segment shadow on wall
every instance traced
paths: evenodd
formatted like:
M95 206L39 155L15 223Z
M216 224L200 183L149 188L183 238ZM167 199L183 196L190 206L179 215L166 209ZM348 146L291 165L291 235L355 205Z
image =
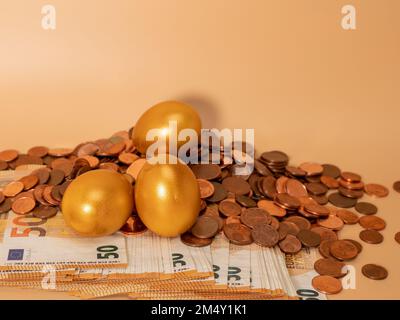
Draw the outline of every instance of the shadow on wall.
M217 106L211 99L204 97L200 95L187 95L176 98L178 99L175 100L183 102L190 105L196 109L199 113L202 121L202 126L207 129L214 128L218 128L220 117Z

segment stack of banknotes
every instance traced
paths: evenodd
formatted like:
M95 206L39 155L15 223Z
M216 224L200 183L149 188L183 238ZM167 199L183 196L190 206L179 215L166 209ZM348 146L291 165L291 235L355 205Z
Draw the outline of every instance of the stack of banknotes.
M129 236L119 233L107 237L93 238L82 238L66 225L60 211L55 217L48 219L39 219L29 215L16 215L11 211L0 216L0 286L27 288L65 292L71 295L86 299L97 298L118 295L124 295L134 299L274 299L326 299L325 295L317 292L312 288L311 281L316 274L313 268L313 262L319 258L317 250L311 249L304 249L296 255L284 255L279 248L265 248L257 245L237 246L229 242L222 233L218 235L211 245L199 248L186 246L179 238L162 238L148 231L139 235ZM0 174L0 188L11 181L27 175L32 168Z

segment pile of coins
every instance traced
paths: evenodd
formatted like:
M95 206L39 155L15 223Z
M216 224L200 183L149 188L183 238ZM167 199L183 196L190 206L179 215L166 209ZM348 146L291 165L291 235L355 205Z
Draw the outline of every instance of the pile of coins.
M344 262L355 258L362 250L362 246L358 241L350 239L338 240L338 232L347 224L359 224L365 229L358 234L361 240L370 244L382 243L383 237L380 232L386 225L384 220L376 216L378 210L375 204L359 201L366 194L377 197L386 197L390 191L380 184L365 184L359 174L342 171L335 165L307 162L297 166L289 165L289 157L282 151L267 151L254 161L255 170L248 176L236 176L235 164L195 164L189 165L197 179L201 196L201 210L194 226L180 238L188 246L200 247L210 245L217 233L222 232L231 243L238 245L256 244L267 247L278 246L285 254L297 254L302 248L313 247L318 249L323 258L316 261L314 268L319 274L312 283L316 290L330 295L342 290L340 279L345 275L342 271ZM0 214L11 210L20 215L30 214L42 218L50 218L57 213L64 194L72 180L87 171L99 168L121 172L133 185L146 160L135 148L131 139L132 130L118 132L109 138L82 143L72 149L63 148L55 149L39 146L29 149L26 155L14 150L0 151L0 170L21 170L30 165L43 165L18 181L9 182L0 192ZM120 231L128 235L142 233L147 229L135 212ZM380 266L369 263L363 267L362 274L372 279L383 279L387 277L387 270ZM393 189L400 192L400 182L396 182ZM220 158L224 159L223 149L211 151L220 153ZM361 217L348 209L354 207ZM400 244L400 232L394 237Z

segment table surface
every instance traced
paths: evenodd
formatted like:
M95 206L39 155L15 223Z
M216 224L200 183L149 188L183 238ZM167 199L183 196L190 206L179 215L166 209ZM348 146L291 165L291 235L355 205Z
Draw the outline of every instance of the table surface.
M400 6L399 0L388 0L383 4L374 0L352 1L356 9L357 29L348 31L341 28L342 8L348 1L279 0L253 0L245 3L241 0L165 1L97 0L77 1L51 0L57 11L57 28L51 31L41 29L41 0L3 2L0 14L0 102L1 110L0 149L15 148L23 151L34 145L73 146L83 141L106 137L119 130L128 129L147 108L162 100L176 99L191 103L201 114L204 128L254 128L257 152L275 149L287 152L293 165L311 161L337 164L341 169L361 173L365 182L382 183L392 191L386 199L370 199L380 207L378 215L386 220L385 241L379 245L363 244L364 251L351 264L356 268L356 289L344 291L331 299L400 299L400 245L394 241L394 233L400 230L400 196L391 189L393 182L400 179L399 117L400 91L400 21L397 16ZM69 298L66 294L1 288L0 298L19 299L47 299ZM380 263L388 269L389 277L382 281L369 280L361 275L361 266L367 263ZM349 237L357 239L360 226L347 226L340 232L341 238Z

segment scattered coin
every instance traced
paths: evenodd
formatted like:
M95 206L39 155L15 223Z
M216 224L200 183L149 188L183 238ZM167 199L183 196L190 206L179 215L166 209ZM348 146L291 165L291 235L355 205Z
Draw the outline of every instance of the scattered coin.
M231 242L234 244L239 245L247 245L252 243L253 241L251 234L251 229L240 223L232 223L228 224L225 224L224 228L223 226L223 231L225 235L229 240Z
M242 213L240 217L241 222L245 225L250 228L254 228L258 225L265 224L269 224L271 221L271 217L265 210L258 208L246 208Z
M57 169L53 169L50 174L50 178L48 182L48 184L54 186L59 184L62 183L65 177L65 175L64 171Z
M227 191L230 192L234 193L236 195L248 195L251 189L250 186L247 181L241 178L237 177L226 177L222 182L222 184Z
M8 163L6 161L2 160L0 160L0 171L2 171L8 169Z
M343 239L346 241L350 242L355 245L358 251L358 253L361 253L363 248L361 244L357 241L352 239Z
M219 227L218 222L210 217L206 216L203 215L198 218L195 224L191 229L191 233L198 238L211 238L215 236L218 231Z
M328 196L328 198L330 203L331 203L337 207L342 208L350 208L355 206L357 202L357 199L353 198L349 198L344 196L339 193L334 193Z
M315 216L320 217L328 217L330 214L330 210L325 207L321 205L317 204L313 204L311 203L306 205L305 204L304 208L307 212Z
M29 175L18 180L24 184L24 190L29 190L31 189L38 184L39 180L39 178L35 175Z
M361 176L355 173L349 172L342 172L341 174L341 178L346 181L351 182L360 182L361 180Z
M273 201L267 200L259 200L257 204L258 207L263 209L267 211L270 215L278 217L284 217L286 214L286 210L276 205Z
M321 275L327 275L332 277L337 278L343 277L346 273L343 273L342 271L345 265L344 263L328 258L318 259L314 264L314 267L315 271Z
M329 229L336 230L340 230L343 228L344 222L338 217L334 215L330 215L326 218L320 218L317 220L317 224L320 226L325 227Z
M200 193L200 197L201 199L205 199L213 195L214 191L214 186L209 181L202 179L197 179L197 182L199 187Z
M139 159L138 159L131 164L126 171L126 173L130 175L136 180L141 170L146 162L146 159L141 158Z
M301 205L301 204L298 199L286 193L279 193L281 194L276 194L275 199L275 204L280 205L287 209L298 209Z
M386 223L382 218L375 216L364 216L359 219L359 223L363 228L367 229L371 229L379 231L384 229L386 227Z
M279 242L279 246L283 252L284 252L288 254L294 254L300 251L302 247L301 241L297 239L294 235L288 234L283 240Z
M341 172L341 171L337 166L330 164L324 164L322 165L323 169L323 176L329 176L335 179L336 179L340 176Z
M337 189L339 186L339 182L334 178L330 176L324 175L319 179L321 179L321 183L323 183L327 188L332 189Z
M382 198L388 196L389 192L389 190L385 187L381 185L377 184L366 184L364 187L364 189L365 193L371 196L376 196L374 197ZM399 187L400 189L400 184Z
M327 193L328 189L325 185L319 182L310 182L312 183L307 183L306 186L307 189L310 194L318 196L323 195Z
M38 207L33 211L32 215L38 218L47 219L48 219L56 215L58 211L59 210L55 207L51 206L44 206L42 205Z
M400 193L400 181L396 181L395 183L394 181L393 188L396 192Z
M193 247L202 247L210 245L212 243L212 239L210 238L199 238L195 237L192 233L188 232L187 232L181 235L181 241L186 245Z
M31 197L28 197L24 196L26 197L22 197L16 200L12 203L12 210L17 214L24 215L32 211L34 208L36 204L35 200Z
M357 199L362 198L364 194L363 190L357 190L341 187L339 187L338 192L339 190L339 194L347 198L353 199Z
M307 229L302 229L302 231L301 229L297 235L297 237L301 242L302 244L308 247L317 247L319 244L320 246L321 238L319 234Z
M242 214L242 209L240 205L235 202L228 199L221 201L218 208L221 213L222 214L226 217L233 216L240 216L241 212Z
M325 294L336 294L342 291L342 285L341 281L336 278L333 277L328 275L320 275L315 277L314 277L312 281L312 286L318 291Z
M322 242L321 240L319 247L318 246L319 252L323 257L328 258L333 258L331 254L330 253L330 245L336 240L323 240Z
M216 182L212 181L214 182L211 182L214 188L214 193L211 197L207 198L207 201L210 202L215 203L219 202L223 200L227 197L227 192L223 186L220 183Z
M3 191L3 194L7 197L13 197L15 196L22 191L23 191L24 187L24 185L22 182L18 181L13 181L6 185Z
M0 204L4 202L3 201L5 200L5 197L2 191L0 189Z
M263 224L261 223L255 226L254 226L251 232L254 242L262 246L267 247L272 247L276 245L278 243L279 239L279 234L277 230L276 230L271 226L267 224Z
M362 214L367 215L373 215L377 213L378 209L374 204L366 202L358 202L355 206L356 211Z
M371 229L368 229L361 231L359 235L360 239L365 242L371 244L378 244L383 242L383 235L378 232L378 231Z
M379 265L373 264L367 264L362 267L362 274L368 278L375 280L381 280L386 279L388 275L388 271L383 267Z
M320 164L317 163L307 162L300 165L299 168L305 171L308 177L309 176L321 175L324 169Z
M296 224L300 231L301 230L309 230L311 227L311 223L306 218L299 216L294 216L294 215L289 217L284 220L286 222L291 222L295 224Z
M0 214L7 213L11 210L12 203L11 198L6 198L0 205Z
M143 223L139 216L134 215L135 216L131 215L133 216L130 216L125 224L120 230L123 234L128 235L136 235L144 233L147 229L147 228Z
M240 204L242 206L246 208L258 207L256 201L251 198L252 197L241 195L237 195L235 199L236 199L236 202Z
M349 260L355 258L358 254L358 250L356 246L352 243L348 241L344 240L336 240L331 243L330 247L330 251L331 255L340 260Z
M358 222L359 218L356 214L348 210L344 209L339 209L334 211L334 214L338 217L346 224L355 224Z
M32 147L32 148L28 150L27 154L31 156L43 158L44 157L48 154L49 149L47 147L43 146L39 146L35 147Z
M221 170L219 166L215 164L195 164L197 165L192 165L191 168L197 179L212 180L217 179L221 174Z
M328 240L336 240L338 239L337 235L334 231L324 227L318 226L317 227L313 227L312 226L311 231L315 232L319 234L321 238L321 241Z
M400 232L398 232L395 234L395 238L394 236L396 243L397 241L400 245Z
M11 150L5 150L0 152L0 160L7 162L10 162L18 158L19 152L17 150L13 150L9 149Z

